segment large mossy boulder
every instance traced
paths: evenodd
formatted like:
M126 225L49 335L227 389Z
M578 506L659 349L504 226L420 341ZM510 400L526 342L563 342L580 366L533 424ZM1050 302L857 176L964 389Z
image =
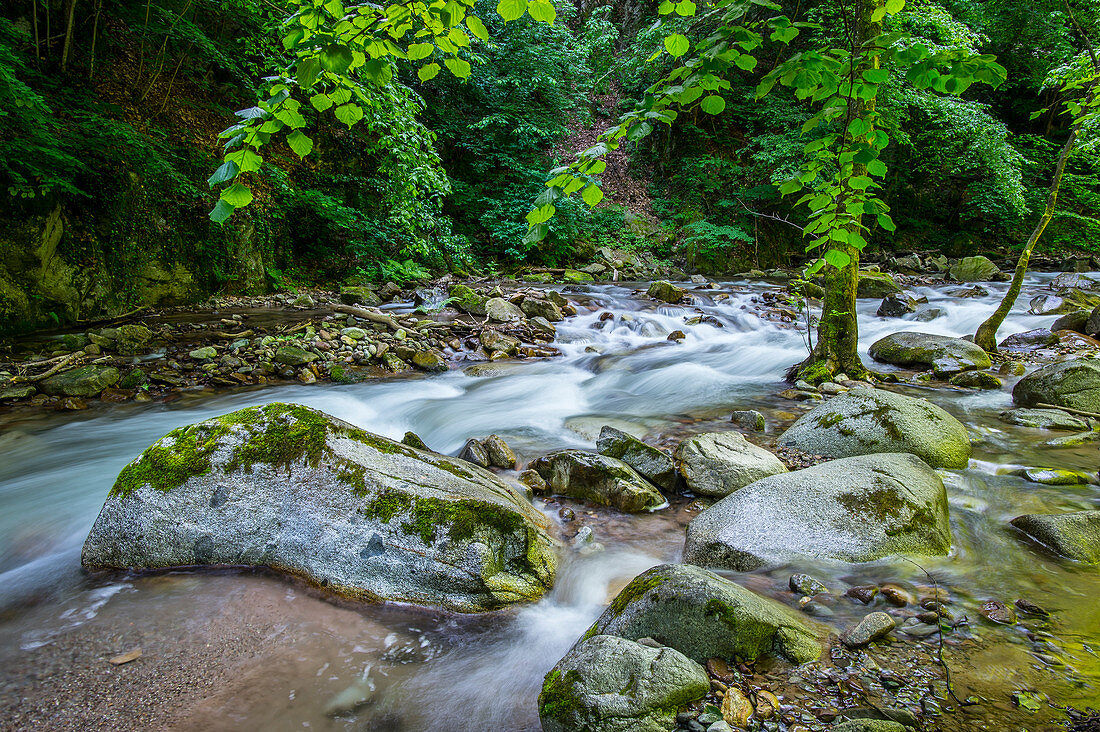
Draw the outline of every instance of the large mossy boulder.
M945 555L952 544L945 484L936 472L914 455L896 453L845 458L766 478L737 491L696 516L688 527L683 559L694 564L745 571L802 559L866 562L898 554Z
M801 417L780 437L779 444L806 452L835 458L880 453L906 452L916 455L934 468L966 468L972 449L965 427L943 409L924 400L869 387L859 387L831 398Z
M1060 514L1026 514L1012 520L1012 525L1060 555L1086 564L1100 564L1100 510L1086 510Z
M518 306L503 298L497 297L488 299L485 303L485 309L488 319L493 322L506 323L518 322L524 320L524 313Z
M957 338L917 332L897 332L879 339L870 346L869 355L876 361L900 366L934 370L940 374L952 374L967 370L984 369L991 367L990 357L982 348L971 342Z
M42 381L39 388L46 394L69 397L89 397L97 395L118 382L120 375L119 370L111 366L89 364L72 370L61 372Z
M555 540L549 535L550 522L513 487L484 470L459 460L397 443L304 406L277 403L242 410L171 431L121 471L83 547L82 563L89 568L162 568L197 565L263 566L297 576L337 594L360 599L400 601L472 613L539 598L552 584L555 571Z
M652 568L634 578L619 594L584 636L613 635L633 640L649 638L670 647L699 662L715 657L731 660L737 657L751 661L766 655L777 655L797 663L815 660L822 651L823 629L782 604L754 593L738 584L700 567L687 564L668 564Z
M528 467L535 470L548 484L555 494L572 497L599 505L611 506L627 512L638 512L657 508L665 504L665 498L656 488L629 465L618 459L580 450L564 450L536 459Z
M676 486L676 470L672 459L669 455L657 448L649 445L629 434L606 424L601 430L596 445L600 454L623 461L648 480L664 491L671 491Z
M456 284L451 286L448 292L449 299L452 305L457 309L463 312L473 315L482 316L486 316L486 304L489 298L478 294L468 286L461 284Z
M723 497L762 478L786 471L786 467L774 454L748 441L739 432L722 432L696 435L681 442L675 453L677 467L688 488L697 494L709 496Z
M676 714L679 709L704 697L710 689L709 677L703 667L672 648L655 648L615 636L598 635L579 642L546 676L538 701L543 732L670 732L677 727Z
M901 287L890 274L874 271L861 270L858 275L857 292L857 298L872 298L879 299L902 291Z
M1018 405L1026 407L1036 407L1044 404L1100 414L1100 359L1078 359L1048 365L1029 374L1020 380L1013 389L1013 400Z
M994 262L981 255L962 258L950 266L948 273L951 279L960 282L969 283L987 281L998 281L1007 279Z
M663 302L671 304L676 304L680 302L686 294L686 290L667 281L662 280L651 283L647 291L648 296Z

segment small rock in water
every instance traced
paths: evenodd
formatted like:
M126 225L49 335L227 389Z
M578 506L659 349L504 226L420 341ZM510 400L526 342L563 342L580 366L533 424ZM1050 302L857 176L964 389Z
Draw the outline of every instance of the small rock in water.
M1049 617L1050 613L1040 606L1024 598L1020 598L1015 601L1015 607L1022 612L1029 615L1044 617Z
M1003 602L995 599L991 599L982 604L979 611L982 616L995 623L1009 625L1015 624L1017 619L1015 611Z
M722 700L721 711L724 720L727 724L735 729L748 729L748 721L754 712L753 704L738 687L729 687Z
M879 588L873 585L851 586L845 593L846 596L853 598L864 604L870 604L879 592Z
M521 472L518 478L519 482L531 489L532 493L536 495L546 494L550 492L550 487L547 483L537 471L528 469Z
M884 584L880 587L880 594L892 605L899 607L903 607L914 602L913 596L905 589L895 584L890 583Z
M136 648L128 652L109 659L110 664L117 666L129 663L141 657L143 653L141 648Z
M458 456L461 459L479 466L485 468L489 467L490 463L489 456L487 451L480 441L473 439L469 439L465 444Z
M404 444L419 450L431 451L423 441L416 433L407 430L401 441Z
M767 720L777 715L780 711L780 703L777 697L769 691L765 690L761 690L756 693L757 706L756 704L756 716L762 720Z
M686 336L683 331L679 330L674 330L668 335L666 340L678 342L684 340Z
M824 593L828 593L828 588L818 580L806 574L793 574L789 580L789 586L791 591L805 596L811 596Z
M504 469L513 469L516 465L516 456L514 452L500 436L493 434L481 442L487 454L489 462L492 466Z
M324 712L328 717L336 717L351 714L373 701L374 695L374 685L368 679L353 684L336 695L325 705Z
M1064 486L1086 484L1090 482L1090 477L1086 472L1062 469L1022 468L1013 471L1009 474L1025 478L1030 482L1048 485Z
M764 415L758 411L754 410L739 410L733 412L730 421L742 428L760 432L765 431L766 423Z
M895 628L895 620L885 612L873 612L868 615L856 626L841 634L840 639L843 644L849 648L856 648L861 647L886 636Z
M217 350L211 346L204 346L190 351L188 355L195 360L206 360L215 358L217 355Z
M967 388L982 389L998 389L1003 387L1003 383L1000 379L993 375L983 371L968 371L952 377L949 381L950 384Z

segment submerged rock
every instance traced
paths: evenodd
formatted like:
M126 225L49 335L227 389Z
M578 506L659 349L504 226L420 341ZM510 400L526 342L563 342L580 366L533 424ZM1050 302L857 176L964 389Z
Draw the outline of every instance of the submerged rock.
M172 431L122 470L83 547L82 563L89 568L160 568L195 565L263 566L295 575L338 594L364 599L395 600L473 613L538 598L553 584L556 543L548 533L550 523L515 488L473 465L386 439L307 407L278 403L246 409Z
M672 458L664 452L655 447L646 444L629 434L605 424L602 428L596 444L599 454L621 460L664 491L670 491L675 487L676 471Z
M991 367L991 360L984 350L975 344L962 339L916 332L898 332L881 338L870 346L869 354L874 360L901 366L914 366L923 369L934 369L939 373L950 374L973 369L985 369Z
M762 478L787 471L785 465L772 453L749 442L738 432L700 434L684 440L676 450L676 464L689 489L700 495L724 497L741 488Z
M841 634L840 639L843 644L850 648L856 648L864 646L889 634L896 626L895 620L888 614L884 612L873 612L863 618L856 626Z
M702 568L685 564L669 564L655 567L637 576L619 594L588 631L586 637L602 634L619 636L633 640L651 638L701 663L711 658L754 660L762 656L775 654L798 663L816 659L821 653L822 629L780 603L758 595L733 582Z
M528 467L537 471L547 482L555 493L588 501L599 505L612 506L626 512L637 512L656 508L664 504L665 500L661 493L626 463L618 459L580 450L563 450L533 461Z
M1085 419L1060 410L1050 409L1040 409L1018 408L1005 411L1000 414L1002 420L1011 424L1040 429L1078 431L1083 431L1089 429L1089 425Z
M1070 312L1057 319L1050 327L1051 331L1067 330L1084 333L1092 311L1085 309Z
M675 728L678 709L702 698L710 689L709 679L703 667L672 648L654 648L615 636L597 635L579 642L546 676L538 700L540 718L544 732L573 732L580 729L595 732L666 732Z
M982 389L998 389L1003 387L1003 381L996 376L984 371L966 371L952 377L949 381L950 384L967 388Z
M1027 375L1018 382L1013 390L1013 400L1018 406L1032 407L1045 404L1096 413L1100 413L1100 359L1078 359L1048 365Z
M861 270L858 275L857 292L857 298L883 298L889 295L901 292L901 288L890 274L880 272Z
M944 410L926 401L879 389L860 387L834 397L801 417L780 438L779 445L829 457L843 457L878 453L909 452L919 457L933 467L966 468L971 452L971 445L965 427Z
M70 397L90 397L98 394L119 381L120 375L119 370L111 366L107 366L91 364L60 373L43 380L38 387L46 394Z
M1087 564L1100 564L1100 510L1086 510L1060 514L1028 514L1017 517L1011 521L1012 525L1062 556Z
M849 562L865 562L897 554L945 555L952 546L946 491L940 475L911 454L881 454L841 459L766 478L741 489L697 515L688 528L683 558L694 564L745 571L808 557Z

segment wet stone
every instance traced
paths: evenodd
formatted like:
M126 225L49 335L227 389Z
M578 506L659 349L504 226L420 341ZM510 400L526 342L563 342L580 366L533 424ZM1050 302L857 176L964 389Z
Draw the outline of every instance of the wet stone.
M895 627L895 620L885 612L873 612L866 616L854 627L844 632L840 637L841 643L850 648L858 648L869 644L874 641L886 637Z

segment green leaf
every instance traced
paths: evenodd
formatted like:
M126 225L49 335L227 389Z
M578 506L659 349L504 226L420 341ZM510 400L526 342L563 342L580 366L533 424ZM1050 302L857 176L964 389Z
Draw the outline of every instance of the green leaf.
M675 9L676 5L670 0L663 0L658 8L658 13L661 15L667 15L673 13Z
M599 187L594 184L590 184L584 188L581 195L584 202L593 207L597 205L604 197L604 193Z
M417 73L418 77L422 82L426 82L438 75L441 69L440 65L437 63L431 63L420 68Z
M885 230L891 232L896 231L896 226L891 217L886 214L877 214L877 220L880 226Z
M838 269L848 266L851 262L851 257L844 252L836 249L827 249L823 256L824 260L830 265Z
M347 72L351 65L353 60L353 55L351 49L344 45L334 43L324 47L320 56L320 64L323 69L331 73L341 75Z
M445 66L451 71L453 75L464 80L469 77L472 69L470 63L464 60L456 58L449 58L444 61Z
M219 184L229 181L237 175L239 171L239 167L235 162L227 160L216 170L208 180L209 187L214 187Z
M232 214L236 208L224 200L220 199L209 213L209 218L216 223L224 223Z
M886 10L885 7L877 7L871 14L870 18L872 23L878 23L882 21L886 14Z
M868 69L863 71L862 76L864 80L870 83L880 84L888 80L889 76L889 71L886 69Z
M669 54L674 57L679 57L684 55L690 49L690 44L687 38L680 34L672 34L664 39L664 47Z
M287 136L287 144L291 147L292 151L300 157L304 157L312 151L313 147L313 140L299 130L295 130Z
M434 45L430 43L417 43L409 45L407 52L407 58L412 61L420 60L431 56L435 49Z
M675 10L678 15L685 17L690 17L695 15L697 11L697 5L691 0L681 0L680 2L676 3Z
M527 11L534 20L545 23L552 24L556 17L556 11L552 3L547 0L531 0L527 7Z
M296 71L296 79L300 87L307 89L311 88L317 80L321 70L321 65L319 59L315 57L311 57L301 61L298 65Z
M546 204L529 212L526 217L527 222L532 226L543 223L553 217L556 212L556 208L551 204Z
M892 15L901 11L905 4L905 0L886 0L885 7L887 12Z
M466 24L472 34L483 42L489 40L489 34L487 29L483 22L478 17L470 15L466 17Z
M876 159L867 163L867 170L870 175L881 177L885 177L887 170L887 166L882 160Z
M507 23L518 19L523 16L527 9L527 0L500 0L496 8L497 12Z
M748 71L754 70L758 63L756 58L747 54L742 54L736 58L735 63L741 69Z
M240 208L249 205L253 199L253 195L248 187L240 183L236 183L221 191L220 199L234 208Z
M700 105L701 109L708 114L715 115L719 114L725 109L726 103L723 97L716 95L709 95L702 100Z
M324 94L316 94L310 97L310 104L319 112L323 112L332 107L333 106L333 102L331 98Z
M350 128L364 117L364 111L357 103L348 103L335 108L335 117Z

